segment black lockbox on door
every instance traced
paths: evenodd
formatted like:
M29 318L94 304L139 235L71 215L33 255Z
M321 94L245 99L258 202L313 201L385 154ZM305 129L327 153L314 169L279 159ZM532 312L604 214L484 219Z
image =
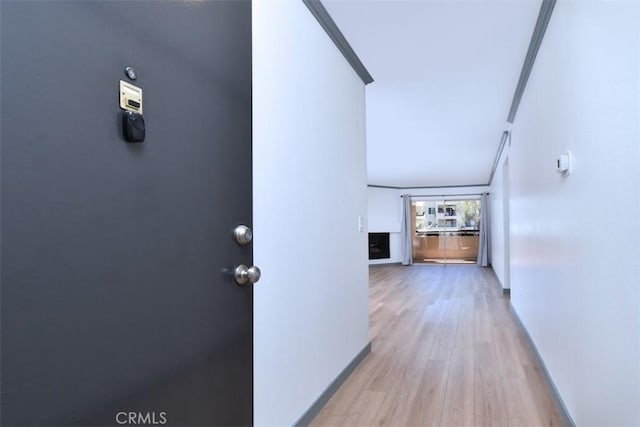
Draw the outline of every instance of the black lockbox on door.
M146 132L144 119L141 114L130 111L123 111L123 134L126 141L132 143L144 142Z

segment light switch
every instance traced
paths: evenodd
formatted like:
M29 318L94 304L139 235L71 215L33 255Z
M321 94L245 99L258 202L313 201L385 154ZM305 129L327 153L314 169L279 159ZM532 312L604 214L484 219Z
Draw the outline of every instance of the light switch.
M364 232L364 218L362 216L358 216L358 231L360 232Z

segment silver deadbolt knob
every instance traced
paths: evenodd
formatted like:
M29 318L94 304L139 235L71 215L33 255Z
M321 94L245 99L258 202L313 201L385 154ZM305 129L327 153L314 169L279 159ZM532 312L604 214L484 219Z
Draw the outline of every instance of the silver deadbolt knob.
M248 281L255 284L259 281L261 276L261 272L259 268L254 266L248 267L245 265L238 265L234 270L234 276L236 283L240 284L240 285L244 284Z
M238 225L234 230L234 237L237 243L241 245L245 245L251 241L253 236L252 230L248 227L244 225Z

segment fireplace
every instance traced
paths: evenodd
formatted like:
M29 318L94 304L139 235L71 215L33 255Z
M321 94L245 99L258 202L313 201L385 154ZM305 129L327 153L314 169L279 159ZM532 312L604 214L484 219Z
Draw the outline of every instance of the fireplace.
M390 258L389 233L369 233L369 259L386 259Z

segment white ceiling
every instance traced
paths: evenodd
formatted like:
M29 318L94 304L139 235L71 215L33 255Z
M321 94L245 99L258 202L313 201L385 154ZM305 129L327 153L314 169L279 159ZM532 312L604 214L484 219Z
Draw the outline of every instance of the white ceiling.
M369 184L405 187L487 184L502 132L506 129L506 119L541 4L540 0L467 1L453 0L426 1L323 0L324 5L355 51L375 80L367 89L367 153Z

